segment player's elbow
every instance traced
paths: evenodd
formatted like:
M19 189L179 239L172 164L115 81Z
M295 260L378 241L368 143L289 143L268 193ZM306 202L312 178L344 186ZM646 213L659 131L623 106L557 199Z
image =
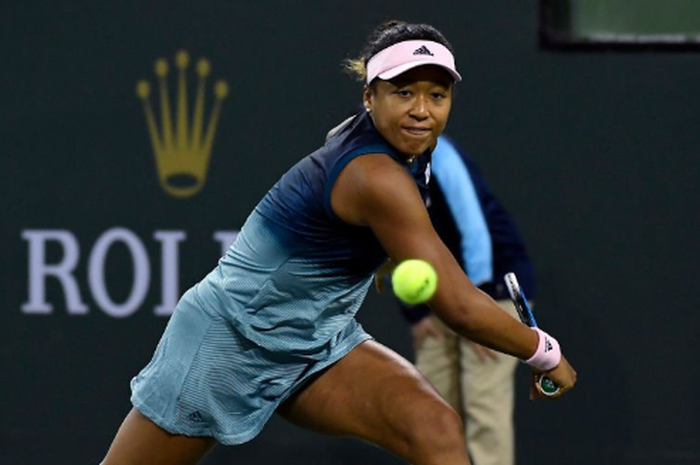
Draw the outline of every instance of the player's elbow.
M433 310L448 327L457 333L468 338L484 331L489 325L489 310L496 304L488 296L469 283L449 288L456 291L442 293L433 301L431 306Z
M478 310L465 305L463 305L449 311L440 313L440 317L445 324L456 333L466 337L470 337L481 332L484 327L484 320L480 315Z

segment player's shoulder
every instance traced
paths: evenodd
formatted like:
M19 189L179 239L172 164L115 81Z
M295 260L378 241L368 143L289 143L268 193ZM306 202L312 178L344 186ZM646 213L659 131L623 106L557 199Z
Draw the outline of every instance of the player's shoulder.
M383 153L368 153L352 160L343 170L339 176L334 187L332 197L332 206L337 215L349 223L359 225L368 225L371 217L385 216L393 209L400 208L406 198L411 198L411 189L416 190L415 185L405 168L390 156Z
M367 153L354 159L348 164L347 168L350 180L364 188L386 193L387 189L394 188L402 183L413 183L405 167L388 154L384 153Z

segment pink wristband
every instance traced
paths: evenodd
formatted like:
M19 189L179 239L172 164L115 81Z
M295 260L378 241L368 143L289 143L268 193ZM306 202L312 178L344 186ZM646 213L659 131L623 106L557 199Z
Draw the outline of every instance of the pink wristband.
M561 359L561 352L559 344L553 337L538 328L531 328L538 333L539 339L537 348L534 354L524 362L537 370L545 372L555 368L559 363Z

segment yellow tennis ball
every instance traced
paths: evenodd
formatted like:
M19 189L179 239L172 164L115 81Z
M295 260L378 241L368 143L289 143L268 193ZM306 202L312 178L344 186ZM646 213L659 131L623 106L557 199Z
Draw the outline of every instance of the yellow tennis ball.
M399 299L408 304L418 304L423 303L430 299L435 293L437 286L437 275L432 265L424 260L414 259L410 259L402 262L395 268L392 274L392 285L394 293Z

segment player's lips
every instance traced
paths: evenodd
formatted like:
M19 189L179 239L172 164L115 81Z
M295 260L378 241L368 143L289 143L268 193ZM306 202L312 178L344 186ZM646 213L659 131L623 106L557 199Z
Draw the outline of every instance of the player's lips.
M424 137L431 134L432 130L428 127L416 126L405 126L401 128L403 132L415 137Z

